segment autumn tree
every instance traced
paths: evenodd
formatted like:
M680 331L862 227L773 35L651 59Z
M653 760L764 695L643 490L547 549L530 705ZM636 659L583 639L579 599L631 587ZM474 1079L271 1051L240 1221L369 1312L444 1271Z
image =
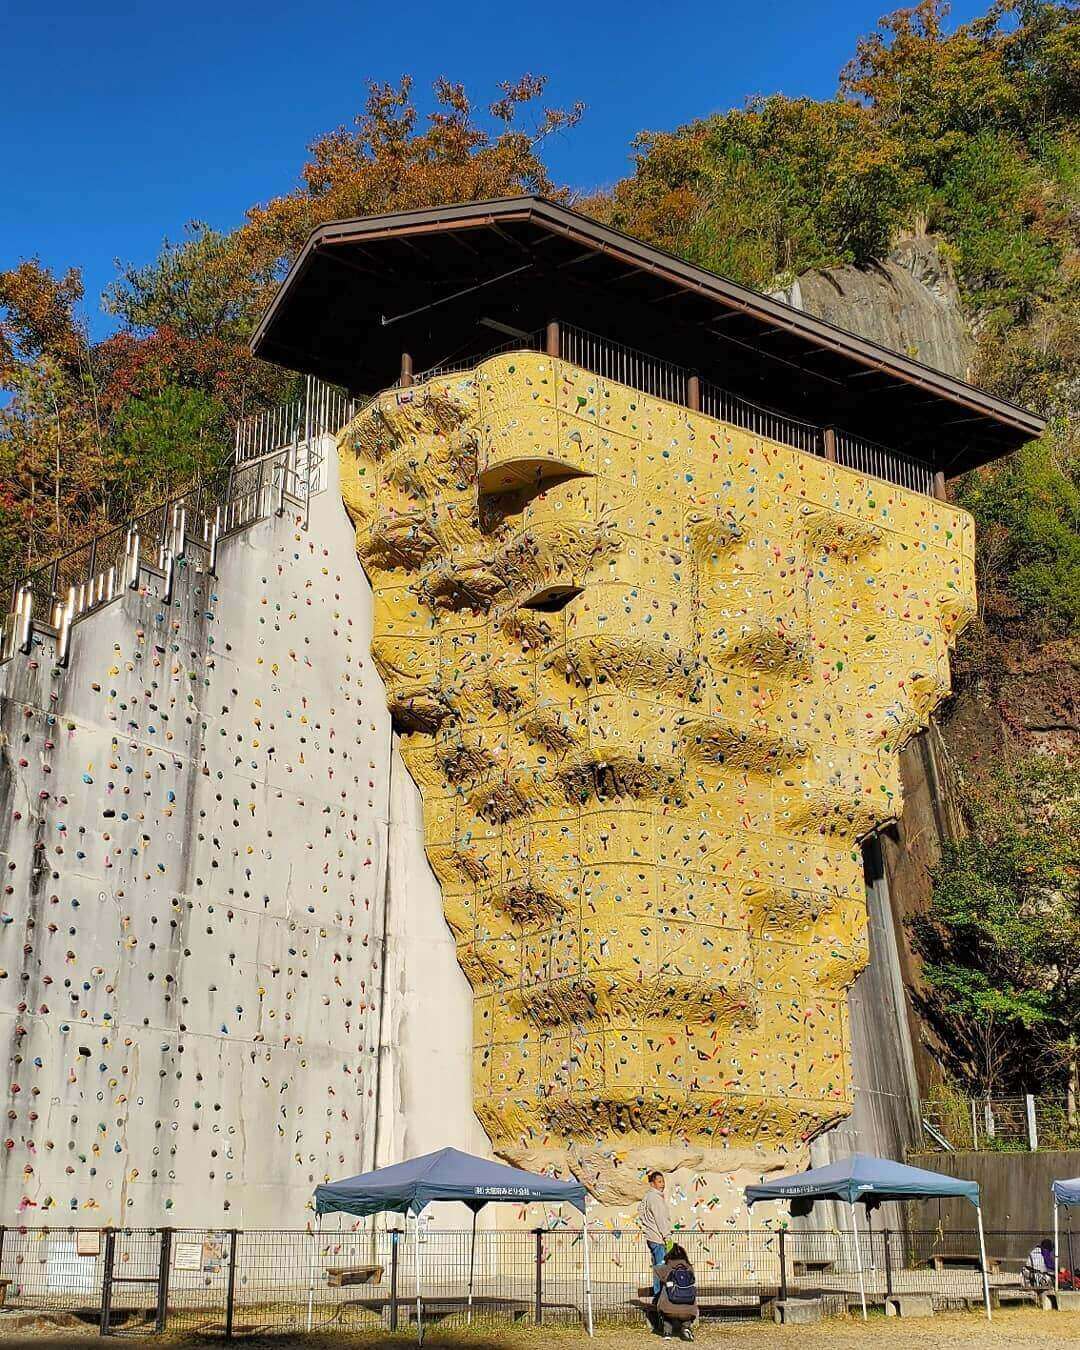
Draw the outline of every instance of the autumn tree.
M0 569L6 577L175 490L217 462L229 445L231 421L288 396L291 376L252 358L246 344L256 320L312 228L332 218L530 192L564 195L543 164L543 143L577 124L582 105L565 110L544 105L545 78L529 75L499 85L496 99L479 111L462 85L443 79L435 83L433 112L422 118L412 99L412 81L372 86L355 122L316 139L294 190L252 209L237 229L223 233L195 221L178 240L166 240L156 260L141 268L124 264L104 297L104 308L121 322L120 331L99 344L89 344L77 308L84 295L77 271L57 278L34 260L0 276L0 380L13 397L0 412L0 454L8 487L0 497Z

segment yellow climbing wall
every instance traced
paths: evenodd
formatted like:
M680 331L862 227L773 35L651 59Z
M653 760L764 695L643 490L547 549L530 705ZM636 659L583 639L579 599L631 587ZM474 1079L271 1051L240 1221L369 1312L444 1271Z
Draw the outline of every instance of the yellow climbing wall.
M860 837L901 812L898 751L949 689L948 648L974 607L973 522L964 512L687 411L537 353L492 358L474 371L381 396L340 437L343 493L375 599L374 655L424 807L426 846L475 1001L475 1108L497 1151L512 1157L686 1146L775 1159L851 1110L845 993L868 957Z

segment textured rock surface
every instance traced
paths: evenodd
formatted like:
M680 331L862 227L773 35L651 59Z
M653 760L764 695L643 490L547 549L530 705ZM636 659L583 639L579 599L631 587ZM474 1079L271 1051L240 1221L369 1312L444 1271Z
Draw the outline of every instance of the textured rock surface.
M342 435L342 486L376 602L374 651L402 737L403 756L423 795L427 850L475 997L475 1108L501 1154L578 1168L613 1203L625 1195L593 1157L595 1149L639 1169L658 1147L691 1168L774 1167L851 1108L845 994L866 959L866 903L858 838L901 809L897 753L948 689L947 647L974 604L971 522L963 513L530 353L492 359L474 373L383 397Z
M805 273L787 288L775 293L777 297L798 308L960 378L970 378L974 348L953 274L936 241L929 237L914 237L899 242L885 259L862 267L846 266Z

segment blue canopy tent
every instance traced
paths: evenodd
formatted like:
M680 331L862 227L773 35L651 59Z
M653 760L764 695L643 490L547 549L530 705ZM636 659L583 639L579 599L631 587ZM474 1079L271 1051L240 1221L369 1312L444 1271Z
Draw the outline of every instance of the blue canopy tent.
M979 1183L954 1178L868 1155L855 1154L826 1165L744 1188L744 1196L748 1208L762 1200L790 1200L792 1215L809 1215L816 1200L832 1200L848 1204L851 1209L863 1318L867 1316L863 1267L854 1206L861 1203L868 1212L886 1201L939 1198L964 1198L974 1205L977 1213L983 1288L987 1317L991 1316Z
M1059 1212L1062 1205L1069 1209L1080 1208L1080 1177L1072 1179L1052 1181L1051 1186L1054 1203L1054 1227L1055 1289L1060 1287L1061 1258L1058 1250L1059 1236ZM1073 1267L1071 1214L1070 1214L1069 1237L1069 1266L1070 1278L1075 1279L1075 1271Z
M586 1193L582 1183L562 1181L477 1157L450 1147L347 1179L318 1186L314 1192L317 1224L325 1213L340 1212L361 1216L390 1211L412 1217L416 1226L421 1212L433 1201L459 1201L472 1210L472 1238L469 1273L468 1314L471 1322L477 1212L492 1202L571 1204L586 1215ZM587 1222L583 1222L585 1305L588 1333L593 1334L592 1303ZM422 1339L422 1313L419 1241L414 1242L418 1339ZM309 1283L309 1329L314 1278Z

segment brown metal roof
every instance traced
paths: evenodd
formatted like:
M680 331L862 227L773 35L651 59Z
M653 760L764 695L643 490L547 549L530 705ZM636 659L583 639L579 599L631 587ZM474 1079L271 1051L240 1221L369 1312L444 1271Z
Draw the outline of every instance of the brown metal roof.
M836 425L910 453L951 474L1007 453L1044 430L1044 419L1017 405L678 258L541 197L519 197L333 222L314 230L260 322L250 345L257 356L367 393L394 383L403 349L410 352L418 369L481 351L499 326L531 331L554 317L689 367L740 394L820 425Z

